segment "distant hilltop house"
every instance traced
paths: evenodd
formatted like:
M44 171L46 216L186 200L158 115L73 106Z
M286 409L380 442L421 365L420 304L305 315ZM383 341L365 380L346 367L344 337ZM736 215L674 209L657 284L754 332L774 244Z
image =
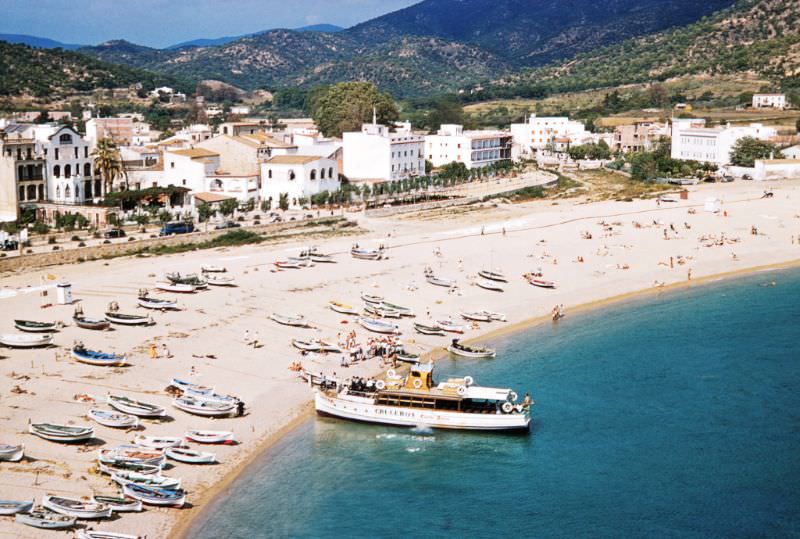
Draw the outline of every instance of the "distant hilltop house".
M752 107L758 109L772 108L773 109L779 109L784 110L787 106L787 102L785 94L766 93L762 94L754 94L752 98Z
M731 149L740 138L750 137L762 140L769 140L776 136L777 132L774 127L766 127L758 123L754 123L747 126L733 126L729 125L711 128L705 126L705 119L674 119L672 126L672 137L671 158L676 159L711 163L720 166L729 164Z

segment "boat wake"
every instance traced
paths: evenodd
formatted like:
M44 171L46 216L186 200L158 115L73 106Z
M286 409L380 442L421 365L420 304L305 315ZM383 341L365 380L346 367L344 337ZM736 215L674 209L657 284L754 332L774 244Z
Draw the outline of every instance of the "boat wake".
M418 425L412 429L412 433L413 432L417 434L433 434L433 429L430 427L426 425Z

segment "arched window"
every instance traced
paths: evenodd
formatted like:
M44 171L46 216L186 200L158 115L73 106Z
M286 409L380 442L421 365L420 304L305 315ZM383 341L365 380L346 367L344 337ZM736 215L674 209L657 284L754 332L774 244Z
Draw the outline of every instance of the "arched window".
M55 178L59 178L61 173L61 170L60 165L55 165L53 169L53 174Z
M272 171L270 168L268 171L268 179L272 179L273 175L272 177Z
M44 192L44 186L45 185L41 184L38 187L38 200L43 200L45 199Z
M325 170L326 169L322 168L320 170L320 178L321 180L325 179Z
M65 188L65 198L68 199L71 197L71 191L69 186L68 184Z
M25 179L24 176L24 172L25 170L23 165L19 165L18 168L18 179L21 180Z
M295 180L296 176L293 170L289 170L288 176L289 178L289 180Z
M70 178L72 174L70 173L72 172L70 163L64 166L64 174L65 178Z
M312 169L310 173L310 179L312 180L316 180L316 170L314 169Z
M72 136L68 134L64 134L60 135L59 140L60 144L72 144Z
M333 169L331 166L328 170L328 176L331 180L332 179L334 178L334 174Z
M84 177L91 177L91 164L89 163L85 163L84 166Z
M35 200L36 198L36 186L34 185L31 185L27 186L27 199L30 200Z
M24 201L25 199L25 188L24 186L20 186L19 189L19 199L20 201Z

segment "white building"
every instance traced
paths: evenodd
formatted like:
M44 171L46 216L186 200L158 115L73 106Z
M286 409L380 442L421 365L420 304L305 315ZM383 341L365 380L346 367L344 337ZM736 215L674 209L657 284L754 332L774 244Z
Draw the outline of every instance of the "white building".
M191 190L192 197L202 193L211 193L235 198L243 202L251 199L257 199L259 192L259 177L258 172L250 173L236 173L225 170L221 165L221 157L219 153L201 148L186 149L165 151L163 172L159 175L151 175L160 187L175 186L185 187Z
M672 136L671 157L675 159L690 160L712 163L721 166L729 163L731 150L738 140L745 137L750 137L762 140L768 140L776 135L776 128L766 127L761 124L755 123L748 126L731 126L707 128L703 119L674 119L672 127Z
M271 200L273 208L277 208L281 194L288 193L290 206L298 206L301 199L310 197L323 191L336 192L340 187L338 167L336 160L318 156L300 155L279 155L273 157L261 165L261 175L262 181L261 196L263 200Z
M555 147L557 139L563 141L568 139L572 144L580 144L584 140L592 137L591 133L587 132L582 122L569 120L569 117L539 117L532 113L527 123L511 124L511 134L513 138L513 142L521 147L523 154L529 154L541 149L547 149Z
M435 135L425 135L425 156L427 160L431 161L434 167L439 167L453 162L462 163L469 169L482 167L511 158L511 135L505 132L484 130L480 131L464 131L462 125L450 124L443 124Z
M86 140L76 131L69 127L43 126L35 128L37 141L41 144L41 148L46 161L47 196L49 201L67 204L80 204L103 196L103 186L101 180L95 177L90 141Z
M785 158L790 159L800 159L800 145L796 145L789 147L782 150L781 151Z
M784 109L787 107L787 103L785 94L754 94L752 98L752 108L769 108Z
M360 132L343 133L343 161L344 175L350 180L356 182L370 182L374 183L399 180L410 177L425 174L424 143L424 136L412 133L410 123L406 124L392 133L387 126L374 123L364 124Z

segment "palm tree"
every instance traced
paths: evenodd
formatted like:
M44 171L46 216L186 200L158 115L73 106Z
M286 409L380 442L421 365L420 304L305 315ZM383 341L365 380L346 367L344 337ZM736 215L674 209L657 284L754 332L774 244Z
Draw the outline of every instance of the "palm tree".
M118 177L126 175L119 152L114 142L108 138L103 138L97 142L96 148L92 152L95 170L99 171L105 187L106 194L112 192L114 180Z

